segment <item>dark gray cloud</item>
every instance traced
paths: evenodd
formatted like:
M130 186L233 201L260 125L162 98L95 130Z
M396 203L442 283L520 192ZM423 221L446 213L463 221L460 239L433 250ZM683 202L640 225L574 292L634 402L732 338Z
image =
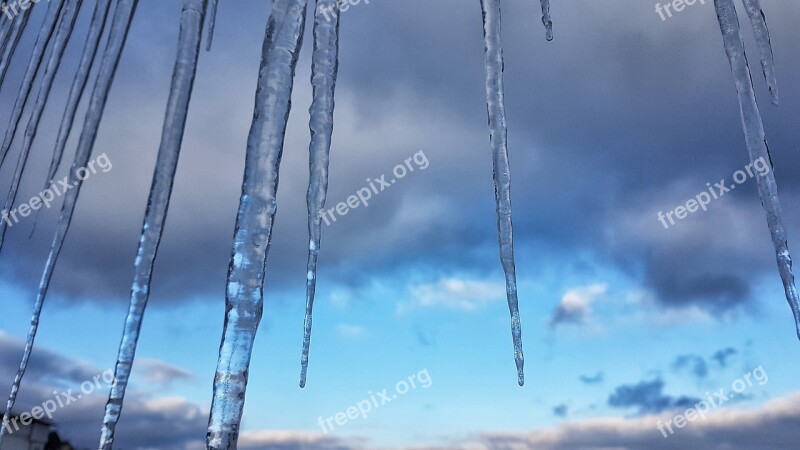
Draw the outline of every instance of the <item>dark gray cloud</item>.
M77 448L94 448L99 440L99 431L102 424L104 408L110 386L104 379L111 380L113 372L62 356L43 348L39 348L32 355L30 365L14 412L18 414L49 401L64 404L56 409L50 421L54 424L61 438L69 441ZM120 448L141 449L180 449L197 448L205 435L208 413L197 405L179 397L155 398L151 392L138 390L131 386L126 397L125 409L118 432L117 444ZM11 380L24 346L22 341L0 333L0 378ZM171 372L178 370L163 362L151 360L154 365ZM81 388L84 382L95 383L91 390ZM108 378L102 377L105 371L109 371Z
M638 415L655 414L668 410L692 407L698 403L701 399L684 396L676 397L663 394L665 384L663 380L659 378L651 381L642 381L636 384L629 384L618 386L613 393L609 396L608 405L615 408L635 408Z
M768 235L752 182L714 203L709 211L664 230L656 219L657 212L671 209L747 163L733 85L712 8L707 4L662 23L649 4L555 5L556 41L544 43L531 1L515 0L504 3L507 104L520 277L525 277L579 249L630 273L640 274L660 304L670 308L696 305L715 312L747 309L753 281L764 274L778 284ZM497 272L494 208L483 90L483 61L479 7L456 1L409 0L402 2L373 2L345 13L342 24L342 52L329 202L335 203L422 148L430 158L430 168L393 187L367 208L356 210L324 231L319 284L362 283L366 277L397 274L415 266L438 271L474 271L482 274ZM214 52L203 55L171 208L152 290L154 306L204 296L223 297L248 128L251 118L260 43L268 8L263 2L248 0L222 10ZM177 32L178 3L161 1L139 10L98 138L97 153L107 152L115 167L110 173L87 180L53 286L54 292L72 300L124 300L128 296L134 255L157 148ZM279 191L279 209L268 266L267 291L304 286L306 242L307 127L309 46L301 57ZM779 111L762 102L791 237L798 235L799 178L790 175L800 158L793 150L800 137L795 118L800 99L786 95ZM30 222L12 228L0 262L0 278L32 292L38 280L58 211L46 211L34 240L26 240ZM793 35L800 6L789 2L766 4L782 89L791 93L800 88L800 45ZM77 61L68 58L31 158L20 198L34 195L40 188L69 76ZM16 63L6 85L17 85L22 68ZM3 89L1 105L12 104L13 89ZM766 98L763 80L755 75L759 96ZM2 182L10 179L11 162L0 173ZM6 120L9 108L0 108L0 122ZM68 52L79 53L79 43L73 42ZM550 250L531 252L536 245Z

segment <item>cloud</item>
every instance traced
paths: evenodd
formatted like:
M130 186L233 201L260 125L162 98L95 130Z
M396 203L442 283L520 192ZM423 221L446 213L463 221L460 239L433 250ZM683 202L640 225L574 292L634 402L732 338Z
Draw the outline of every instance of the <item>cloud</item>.
M672 365L675 370L679 370L688 369L692 374L698 378L707 378L709 370L705 359L697 355L690 355L678 355Z
M510 77L526 81L506 85L513 176L515 240L521 259L526 249L548 244L535 258L553 264L577 251L603 256L601 263L625 271L634 267L663 308L697 305L705 309L727 311L749 304L752 281L766 274L776 284L773 253L752 183L716 201L710 210L665 231L656 219L657 211L673 208L714 181L742 167L747 160L730 74L713 14L688 14L664 27L654 27L652 5L563 8L558 23L571 38L549 43L520 38L530 6L521 2L508 6L504 17L513 37L505 42ZM353 15L346 48L342 48L329 199L344 199L371 177L381 174L422 147L431 160L430 169L324 230L319 283L357 284L367 277L392 277L423 265L443 272L497 269L495 209L487 137L482 69L474 64L483 58L482 36L473 10L454 0L436 3L412 0L412 4L372 5ZM224 292L257 71L260 42L268 5L231 11L219 24L229 32L216 43L225 51L207 55L199 71L167 227L154 274L152 294L163 305ZM177 41L179 6L171 1L142 10L134 23L96 144L115 162L112 173L86 182L53 284L53 293L75 301L127 301L138 239L159 140L174 49L164 43ZM302 288L305 281L307 152L288 150L308 148L307 107L312 96L308 83L296 83L282 167L274 240L268 264L268 289ZM2 280L31 292L37 285L58 209L43 212L36 240L26 240L29 222L10 229L1 266ZM769 137L777 167L798 167L800 155L790 151L796 141L792 114L770 116ZM799 42L778 32L772 41L783 63L785 86L800 84ZM800 231L797 218L800 178L779 176L789 238ZM49 161L48 152L32 152L19 198L29 198L40 190ZM785 2L772 4L768 12L773 28L793 30L798 5ZM36 142L53 143L57 120L44 120ZM306 47L300 56L297 80L309 78L310 53ZM14 90L4 90L0 104L12 106ZM58 77L54 93L68 87L69 77ZM788 97L783 107L795 111L799 104ZM549 63L544 67L530 54L541 54ZM9 77L25 69L13 64ZM521 278L540 269L529 265Z
M366 329L363 327L355 325L343 324L338 324L335 328L335 332L339 335L346 338L355 339L363 337L366 333Z
M41 347L31 353L26 380L33 380L50 383L54 383L60 386L78 383L91 379L100 372L87 363L69 359ZM6 376L1 379L12 379L22 357L25 345L23 341L13 337L0 330L0 373Z
M334 436L300 431L294 431L267 430L261 431L243 432L240 437L238 447L243 450L346 450L360 447L357 439L350 439L346 440L342 438Z
M144 358L137 358L134 368L134 375L139 376L151 383L155 383L164 385L168 385L175 381L185 380L189 380L193 378L193 374L188 371L171 365L165 362L159 360Z
M564 324L582 325L587 323L591 316L592 311L590 305L591 303L605 295L608 286L601 284L596 284L588 286L573 288L565 293L552 315L549 322L552 327L555 327Z
M579 376L580 381L586 384L595 384L602 383L604 378L604 373L602 372L597 372L595 375L591 376L583 375Z
M730 358L737 354L737 350L731 347L727 347L727 348L719 350L713 354L711 358L715 360L722 367L727 367L729 358Z
M453 278L446 278L434 283L410 286L411 300L399 306L400 310L416 307L423 308L440 308L461 311L474 311L492 302L499 301L505 298L505 287L501 283Z
M547 450L676 450L693 449L716 450L782 450L795 447L800 437L800 392L773 400L754 410L728 408L709 412L704 420L697 419L681 429L673 428L676 432L665 439L656 426L659 420L668 420L673 417L651 415L632 419L616 418L596 418L561 422L555 427L534 429L526 432L482 432L463 439L450 438L451 444L443 446L394 447L393 450ZM262 449L353 450L371 448L362 441L344 441L311 433L273 432L243 433L241 447L249 450Z
M566 416L568 412L568 405L562 403L554 407L552 411L554 415L561 418L566 417Z
M656 427L656 421L670 418L652 416L629 419L614 418L594 419L561 423L555 428L534 430L528 433L499 433L485 434L476 440L478 445L464 445L460 448L482 450L506 449L555 450L675 450L690 449L725 450L780 450L796 447L800 434L797 425L800 421L800 392L767 403L758 410L728 409L710 412L705 420L694 420L665 439Z
M56 426L61 438L69 441L77 448L89 448L97 444L105 406L110 386L99 378L89 394L81 391L81 383L90 382L110 369L99 369L89 364L62 356L42 347L37 347L31 358L29 369L23 382L14 412L18 414L40 405L49 400L60 400L64 405L55 411L51 420ZM203 408L183 398L175 397L154 397L154 391L137 390L138 383L129 387L126 397L125 408L118 430L117 444L122 448L141 449L163 448L180 449L198 448L206 430L208 414ZM23 341L12 338L0 330L0 380L12 380L24 347ZM151 367L166 368L173 366L157 360L148 360ZM62 392L68 392L71 388L74 399L66 399Z
M663 393L664 385L664 381L659 378L652 381L642 381L636 384L629 384L618 386L615 391L609 396L608 405L615 408L636 408L639 415L659 413L663 411L691 407L701 401L699 398L695 398L684 396L676 397L668 396Z

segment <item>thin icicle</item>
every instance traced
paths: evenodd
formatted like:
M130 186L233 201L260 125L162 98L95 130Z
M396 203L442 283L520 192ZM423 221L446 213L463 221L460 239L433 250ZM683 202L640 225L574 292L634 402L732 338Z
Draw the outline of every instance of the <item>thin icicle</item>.
M507 297L511 318L514 353L519 385L524 385L524 359L522 345L520 320L518 304L513 244L512 211L510 188L510 173L507 144L507 128L504 107L503 64L503 55L501 33L501 13L500 0L481 0L484 29L486 64L486 83L487 105L490 133L490 140L493 156L494 177L501 262L505 273Z
M62 14L59 19L59 23L51 53L43 75L32 113L25 131L23 144L4 208L5 212L11 210L15 202L19 187L29 154L38 129L39 124L50 94L55 76L59 69L66 46L72 34L77 16L84 0L65 0ZM2 248L7 230L6 221L0 221L0 250Z
M321 212L324 208L327 195L329 158L333 128L334 98L338 67L339 31L339 14L335 14L332 19L325 16L321 11L334 9L338 0L317 0L315 12L314 39L314 48L312 58L312 73L313 99L310 111L310 130L311 134L310 155L310 177L307 195L309 239L309 250L307 266L307 288L303 346L301 361L301 372L300 387L305 387L308 366L312 323L312 315L317 274L317 263L321 238Z
M215 30L217 10L218 10L218 0L209 0L209 4L208 6L209 12L208 17L208 31L207 40L206 51L210 51L212 47L212 44Z
M45 51L50 41L54 31L62 9L63 1L51 1L48 5L48 9L35 43L31 55L21 86L14 105L8 127L6 130L3 142L0 146L0 167L3 164L16 133L26 103L33 87L34 81L43 60Z
M46 296L56 263L68 231L83 181L77 176L77 172L88 164L96 138L99 126L107 100L138 0L118 0L107 44L101 62L96 82L89 103L83 128L68 181L73 188L66 191L59 221L39 286L30 328L20 366L14 380L6 409L3 424L8 420L15 403L20 384L26 370L37 332L42 308ZM5 427L0 427L0 443L5 432Z
M79 65L71 86L59 129L49 169L43 190L47 188L49 184L54 178L61 163L65 147L73 127L75 116L93 66L100 40L106 24L111 0L97 0ZM36 211L31 234L35 230L41 209Z
M742 0L744 5L753 29L759 52L762 69L764 76L767 81L773 104L778 105L779 98L774 64L774 60L769 31L763 11L760 4L760 0Z
M552 41L554 37L553 34L553 25L550 14L550 4L549 0L540 0L542 11L542 22L546 29L546 41Z
M111 389L105 410L104 423L101 433L99 450L111 450L114 443L116 426L119 420L129 379L135 356L138 340L149 295L153 268L162 236L184 134L189 105L196 73L203 32L203 23L207 0L184 0L182 13L178 50L162 132L161 140L135 263L130 303L115 368L115 382Z
M737 14L733 0L714 0L715 7L723 37L724 44L734 78L740 105L740 111L750 159L754 162L760 159L767 160L772 164L761 116L756 99ZM766 174L757 178L758 190L762 205L767 215L767 221L776 253L778 266L786 297L794 316L797 329L798 338L800 338L800 304L792 270L792 262L788 247L786 230L783 224L782 211L773 169Z
M13 21L13 18L9 18L4 14L0 14L0 54L2 54L3 50L6 46Z
M4 80L14 53L22 36L22 34L27 25L30 15L30 9L15 17L11 26L8 37L3 44L2 53L0 56L0 90L4 84Z
M263 309L263 288L266 264L275 213L279 169L291 100L294 75L305 24L306 0L274 0L266 29L256 97L254 117L248 138L245 170L239 210L237 217L232 255L228 275L225 322L214 383L214 390L207 437L207 450L235 449L243 410L253 344Z

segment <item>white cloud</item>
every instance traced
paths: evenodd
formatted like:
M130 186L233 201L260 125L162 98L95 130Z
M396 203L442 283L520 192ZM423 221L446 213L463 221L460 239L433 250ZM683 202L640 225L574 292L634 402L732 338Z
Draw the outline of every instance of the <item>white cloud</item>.
M605 295L607 291L607 285L603 284L595 284L587 286L573 288L567 291L554 311L550 321L551 326L557 326L561 324L575 324L582 325L588 322L592 314L591 303Z
M428 308L442 308L461 311L474 311L492 302L501 300L505 298L505 286L501 283L451 278L444 278L435 283L423 284L410 287L411 299L407 302L400 304L398 308L401 311L415 307Z
M335 328L335 332L340 336L347 338L355 339L363 337L366 333L366 329L360 326L347 324L338 324Z
M193 375L191 372L169 364L161 360L144 358L138 358L134 367L134 374L143 377L147 382L167 385L174 381L192 379Z

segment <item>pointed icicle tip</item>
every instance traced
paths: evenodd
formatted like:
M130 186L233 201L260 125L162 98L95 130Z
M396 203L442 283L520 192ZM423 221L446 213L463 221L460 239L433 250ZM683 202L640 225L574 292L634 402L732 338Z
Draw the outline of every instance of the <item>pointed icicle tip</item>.
M542 22L545 27L546 31L546 40L551 42L554 38L553 29L553 24L550 15L550 5L549 0L540 0L541 4L542 12Z

